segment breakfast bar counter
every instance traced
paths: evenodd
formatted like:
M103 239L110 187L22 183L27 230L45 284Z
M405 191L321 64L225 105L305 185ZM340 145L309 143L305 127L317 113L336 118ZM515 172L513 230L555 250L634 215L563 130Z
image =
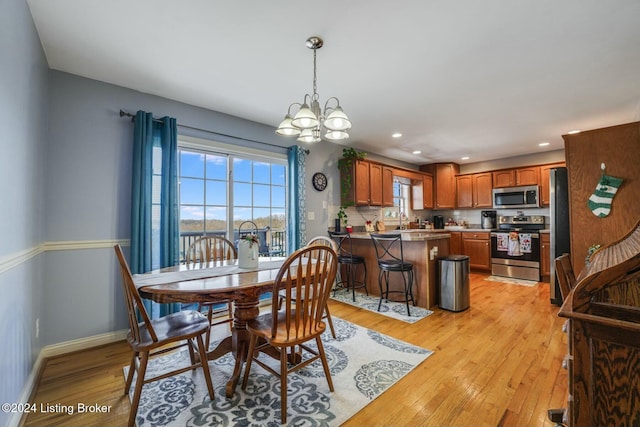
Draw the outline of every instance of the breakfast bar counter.
M416 305L428 309L438 305L437 276L438 258L449 255L449 248L450 234L445 232L433 232L429 230L417 230L397 230L380 232L383 234L396 234L400 232L402 237L404 260L413 264L414 274L413 293ZM366 285L369 294L379 296L380 292L378 278L379 270L375 250L369 232L355 232L351 234L354 255L364 256L368 274ZM399 274L391 274L390 290L403 289L402 279ZM358 276L360 281L362 276Z

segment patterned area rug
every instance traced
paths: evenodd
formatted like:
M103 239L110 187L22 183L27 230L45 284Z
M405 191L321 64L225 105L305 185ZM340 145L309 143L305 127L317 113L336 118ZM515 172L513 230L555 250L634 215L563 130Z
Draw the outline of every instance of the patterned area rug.
M518 279L498 276L489 276L483 280L505 283L510 284L514 284L531 287L537 285L538 282L529 280Z
M305 426L335 426L340 425L412 370L433 353L428 350L414 346L335 317L333 319L337 338L333 339L329 331L322 336L331 372L335 391L330 392L319 360L288 377L288 425ZM224 388L233 368L233 356L229 354L210 363L215 394L214 402L209 400L201 369L172 377L145 385L141 396L137 419L137 426L281 426L279 380L257 365L253 365L246 391L241 390L240 383L233 397L227 400ZM188 360L187 350L151 360L146 376L156 375ZM274 362L277 367L280 362L265 357ZM124 367L125 378L129 367Z
M330 297L335 300L371 311L380 314L410 323L414 323L432 314L433 312L425 308L409 305L411 316L407 315L406 303L402 302L387 301L383 300L379 312L378 307L380 299L378 296L368 296L364 293L356 292L356 301L353 300L351 291L340 289Z

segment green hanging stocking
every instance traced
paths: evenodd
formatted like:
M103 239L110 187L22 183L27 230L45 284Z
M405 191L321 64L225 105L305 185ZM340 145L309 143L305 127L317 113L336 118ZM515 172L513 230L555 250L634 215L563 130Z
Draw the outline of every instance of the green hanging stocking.
M623 179L610 176L603 174L593 194L588 198L588 205L593 214L601 218L607 217L611 210L612 201L619 188L623 181Z

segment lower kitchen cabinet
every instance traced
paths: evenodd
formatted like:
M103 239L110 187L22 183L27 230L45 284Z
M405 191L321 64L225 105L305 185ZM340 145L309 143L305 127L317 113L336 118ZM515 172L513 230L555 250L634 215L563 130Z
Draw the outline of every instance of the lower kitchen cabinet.
M481 232L466 231L461 232L462 238L462 254L469 256L469 263L471 268L488 271L491 270L491 260L490 251L491 247L490 240L490 232Z
M461 235L462 233L458 231L459 232L450 232L450 254L454 254L459 255L463 254L462 249L462 244Z
M540 253L540 259L541 257L540 266L540 272L543 280L549 281L550 275L551 256L550 251L550 233L540 233L540 246L541 244Z

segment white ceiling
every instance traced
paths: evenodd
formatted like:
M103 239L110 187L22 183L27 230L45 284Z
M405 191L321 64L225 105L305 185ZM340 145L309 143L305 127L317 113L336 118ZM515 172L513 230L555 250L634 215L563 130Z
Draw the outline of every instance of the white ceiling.
M408 0L395 2L375 0L328 0L312 3L290 0L177 0L27 0L50 67L56 69L248 119L276 127L292 102L300 102L312 89L313 52L304 45L308 36L317 35L324 39L324 47L318 51L318 91L322 103L336 95L353 124L349 146L416 164L438 161L473 162L563 148L562 134L574 129L586 130L640 120L640 0ZM404 135L397 140L390 137L396 130ZM547 148L537 146L542 140L551 143Z

